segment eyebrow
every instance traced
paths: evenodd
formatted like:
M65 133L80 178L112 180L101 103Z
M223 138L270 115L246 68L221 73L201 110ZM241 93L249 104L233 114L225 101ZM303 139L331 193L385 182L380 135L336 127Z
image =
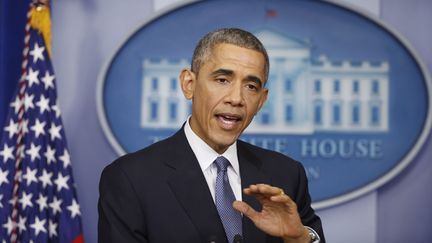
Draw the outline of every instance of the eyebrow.
M214 71L210 74L213 76L221 75L225 75L232 76L234 73L234 71L227 69L218 69Z
M234 75L234 71L227 69L225 69L221 68L223 69L218 69L212 72L211 74L212 76L223 75L232 76ZM245 80L251 81L257 84L261 87L264 86L261 84L263 84L262 80L256 76L252 75L248 75Z

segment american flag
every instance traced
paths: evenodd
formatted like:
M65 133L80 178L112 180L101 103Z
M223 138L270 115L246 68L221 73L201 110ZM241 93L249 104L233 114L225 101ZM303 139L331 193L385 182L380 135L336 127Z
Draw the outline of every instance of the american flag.
M0 142L0 242L49 242L74 243L83 242L80 207L78 203L72 172L70 155L68 151L57 98L54 73L50 58L50 25L49 8L44 4L31 3L26 28L25 47L23 52L22 75L14 98L10 106Z

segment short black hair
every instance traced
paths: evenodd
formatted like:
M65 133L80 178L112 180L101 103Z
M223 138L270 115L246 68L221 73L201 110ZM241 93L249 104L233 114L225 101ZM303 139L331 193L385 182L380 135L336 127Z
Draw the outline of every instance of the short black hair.
M268 78L269 68L269 60L267 52L264 46L258 38L251 33L247 31L241 29L235 28L223 28L208 33L202 38L199 41L195 48L192 59L191 69L194 73L198 74L202 64L208 58L212 51L215 46L219 44L230 44L249 49L257 51L263 54L265 61L265 80L269 79Z

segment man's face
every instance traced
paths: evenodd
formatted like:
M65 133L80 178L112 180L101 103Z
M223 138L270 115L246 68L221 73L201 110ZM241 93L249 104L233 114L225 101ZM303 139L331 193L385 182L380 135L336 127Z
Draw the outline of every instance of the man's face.
M230 145L234 143L243 131L250 123L255 115L263 105L267 97L268 91L264 86L265 78L265 60L263 55L259 52L229 44L220 44L215 46L206 61L202 65L197 76L189 70L183 70L180 76L185 97L192 100L192 113L190 124L193 131L211 147L219 153L223 153Z

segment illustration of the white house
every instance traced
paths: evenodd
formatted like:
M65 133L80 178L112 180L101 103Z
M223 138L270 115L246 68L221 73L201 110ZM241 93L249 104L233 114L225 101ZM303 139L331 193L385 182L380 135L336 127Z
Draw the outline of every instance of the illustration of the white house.
M313 59L311 52L311 43L294 39L270 30L263 30L254 34L265 44L270 60L270 72L267 86L269 90L268 100L245 132L250 133L273 134L309 134L320 131L331 132L384 132L388 131L389 81L389 66L387 62L357 61L342 60L334 61L323 55ZM183 96L178 79L179 72L182 68L190 66L190 59L169 60L165 58L152 59L143 59L142 93L141 100L141 128L158 128L179 129L191 112L191 104Z

